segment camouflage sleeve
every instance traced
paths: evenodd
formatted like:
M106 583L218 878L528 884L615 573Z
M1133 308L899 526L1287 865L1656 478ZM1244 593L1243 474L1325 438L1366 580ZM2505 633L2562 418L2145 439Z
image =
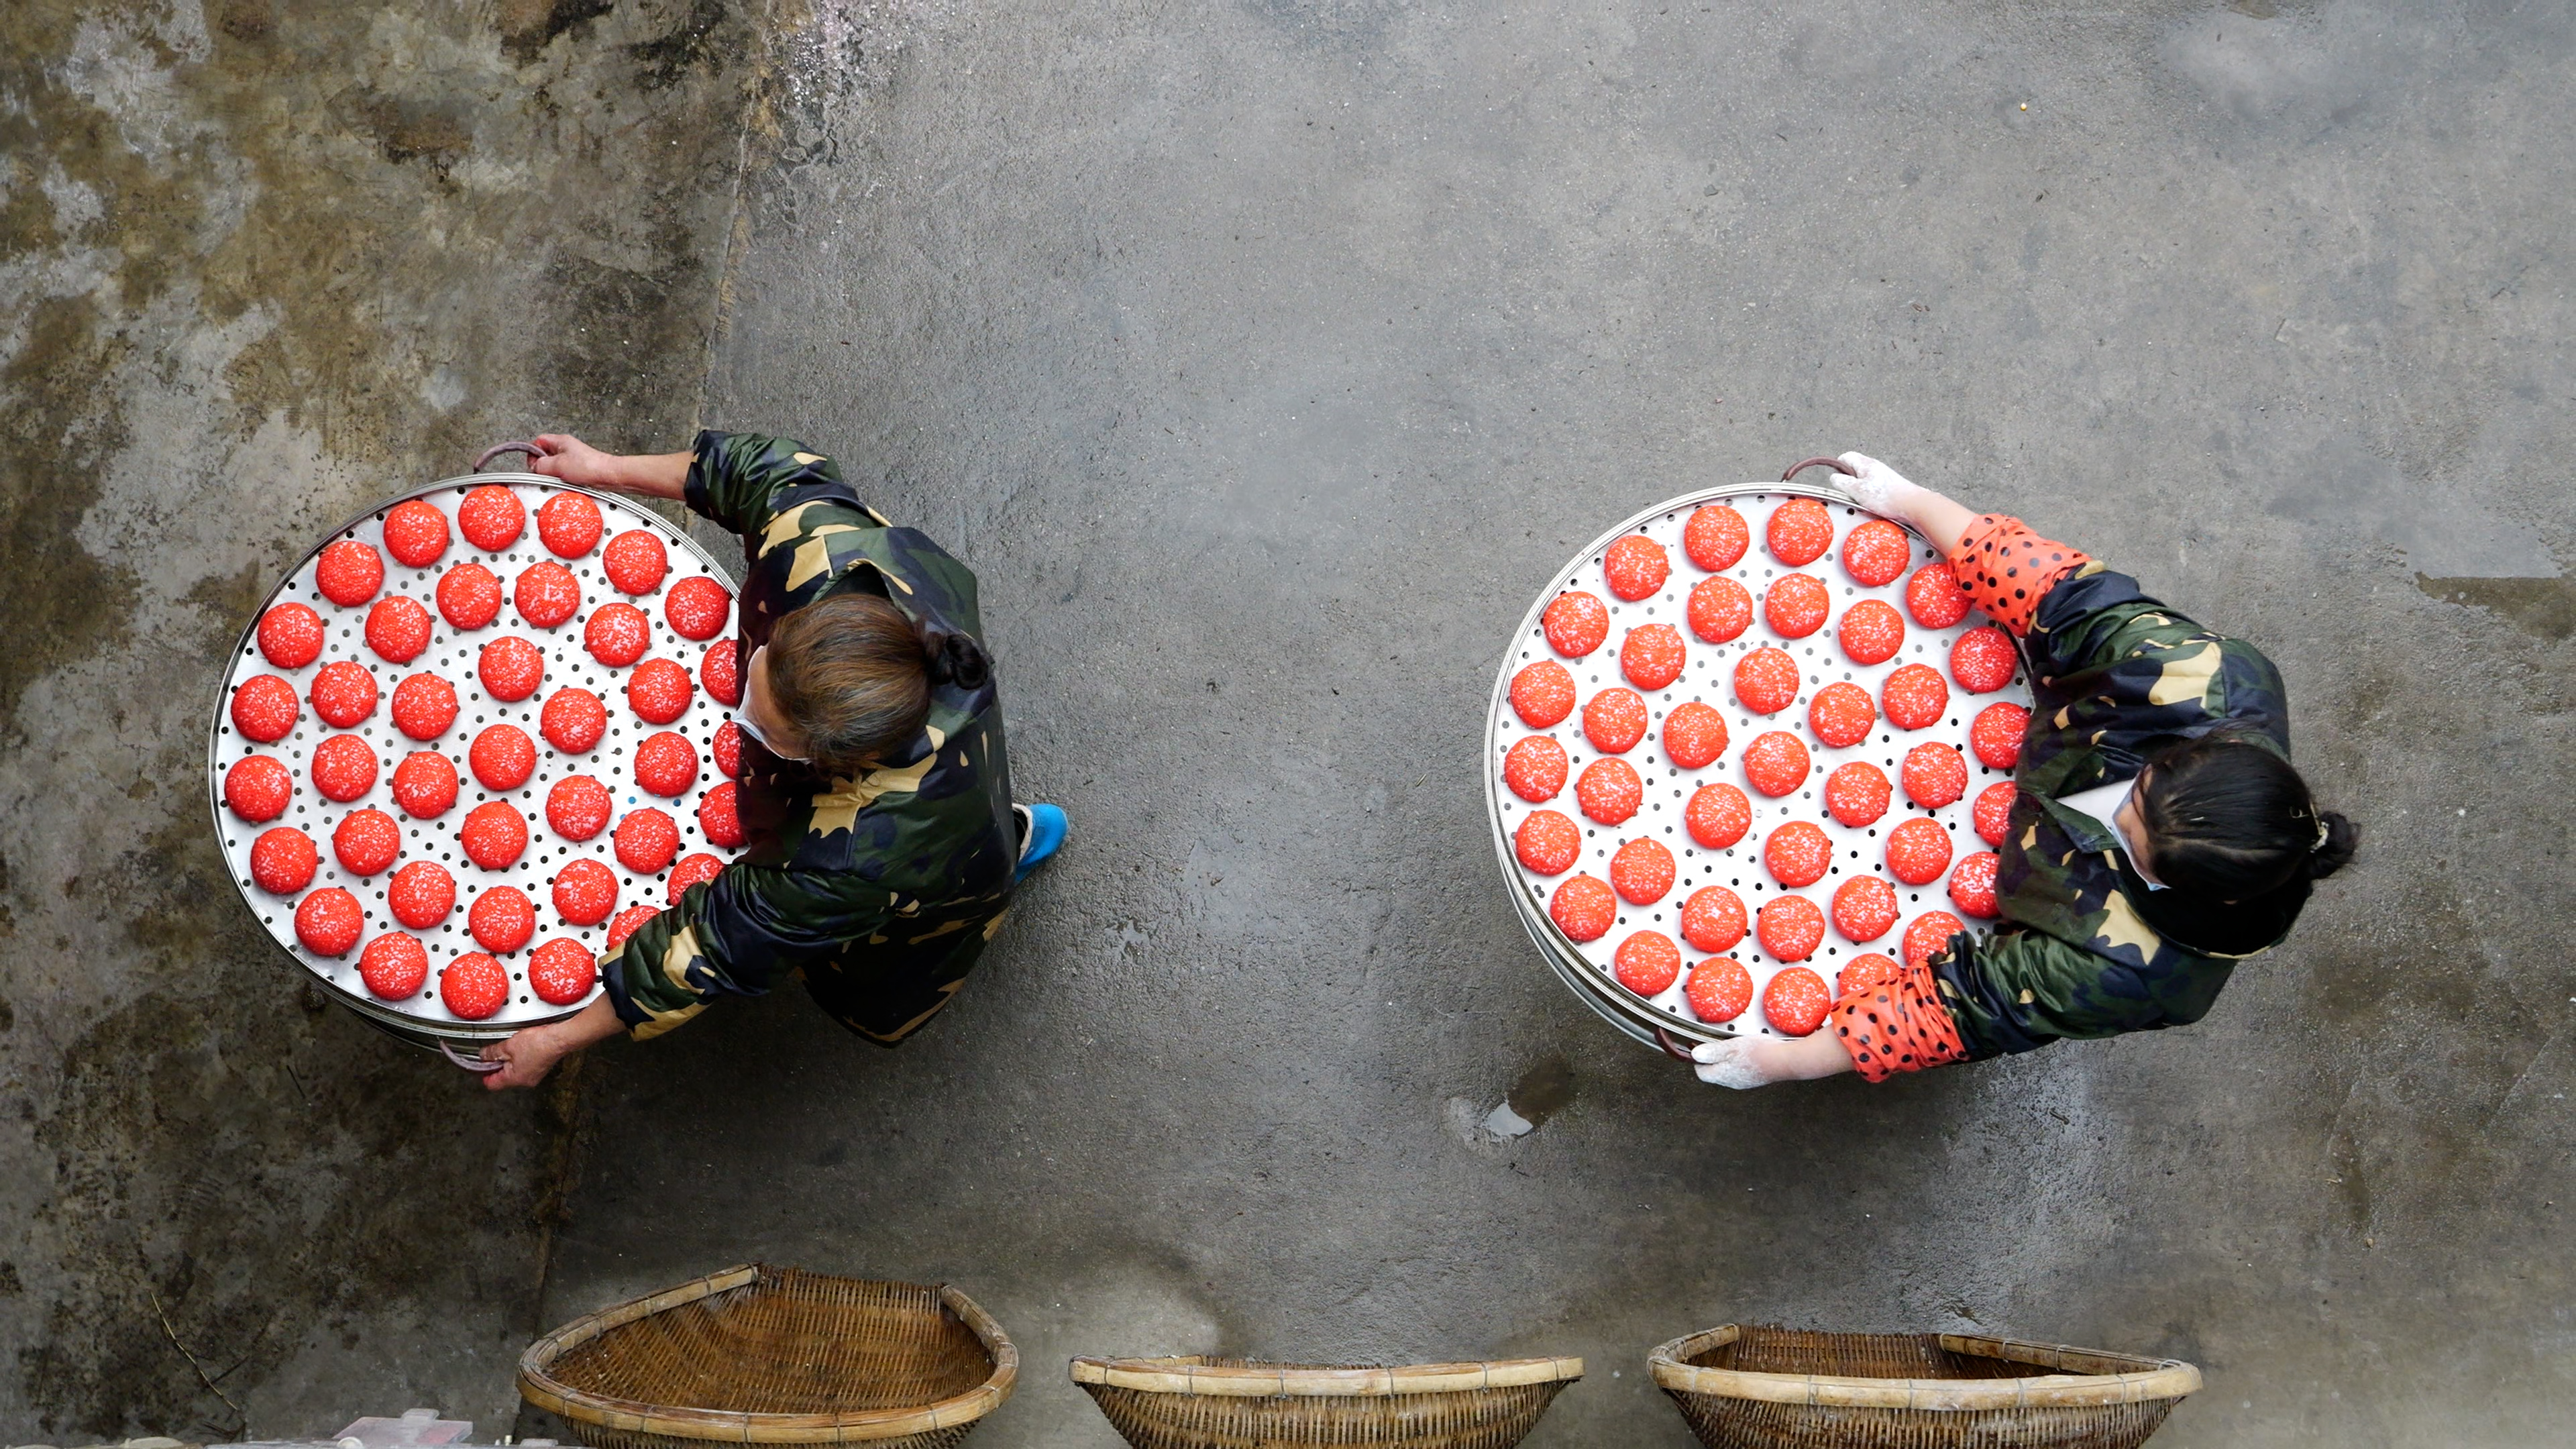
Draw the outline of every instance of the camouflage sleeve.
M649 1039L685 1023L722 995L763 995L777 974L835 956L850 942L874 932L891 914L892 896L848 872L785 870L735 863L711 881L689 888L679 903L638 928L619 951L601 959L602 983L620 1018L638 1040Z
M1970 1061L2034 1050L2062 1038L2098 1038L2160 1027L2176 1017L2144 973L2119 960L2092 952L2040 932L2007 928L1983 937L1967 932L1953 938L1947 956L1932 962L1941 1001L1948 1010Z
M793 440L750 434L729 434L708 430L697 435L683 494L689 508L737 535L748 537L765 533L774 515L791 501L780 496L793 489L795 502L842 501L859 510L861 501L842 479L836 464Z

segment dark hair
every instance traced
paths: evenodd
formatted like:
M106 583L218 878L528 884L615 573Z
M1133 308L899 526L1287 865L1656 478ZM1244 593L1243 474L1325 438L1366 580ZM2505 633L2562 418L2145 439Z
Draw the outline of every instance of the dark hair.
M933 686L949 682L975 689L989 676L989 663L973 636L915 624L884 597L845 593L794 611L779 621L769 641L767 685L781 715L796 726L812 765L830 776L853 776L890 757L920 733L929 713Z
M2280 754L2240 733L2222 730L2179 743L2150 758L2136 800L2149 839L2150 865L2161 884L2234 901L2267 894L2293 882L2327 877L2353 859L2359 829L2345 815L2317 810L2304 780Z

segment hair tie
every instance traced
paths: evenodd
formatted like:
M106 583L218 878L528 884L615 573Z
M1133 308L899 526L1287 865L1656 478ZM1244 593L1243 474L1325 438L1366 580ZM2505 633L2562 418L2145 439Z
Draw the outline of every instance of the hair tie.
M2330 825L2323 817L2319 815L2317 834L2311 848L2311 854L2321 851L2326 847L2331 835Z

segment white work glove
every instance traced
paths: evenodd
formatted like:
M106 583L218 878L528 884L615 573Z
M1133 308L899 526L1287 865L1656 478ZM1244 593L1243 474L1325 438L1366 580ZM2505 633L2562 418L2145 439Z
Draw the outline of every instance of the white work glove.
M1886 464L1863 453L1854 451L1841 454L1838 461L1853 470L1852 474L1837 480L1840 486L1861 508L1880 515L1899 518L1906 517L1905 509L1914 496L1924 491Z
M1750 1036L1739 1036L1698 1044L1692 1052L1697 1077L1705 1083L1741 1090L1769 1085L1772 1078L1758 1062L1760 1039Z

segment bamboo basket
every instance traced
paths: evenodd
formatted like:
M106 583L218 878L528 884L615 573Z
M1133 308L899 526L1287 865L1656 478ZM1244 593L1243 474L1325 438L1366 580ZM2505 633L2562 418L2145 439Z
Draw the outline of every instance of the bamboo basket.
M2188 1363L2062 1346L1953 1334L1856 1334L1728 1325L1671 1341L1655 1350L1649 1361L1656 1383L1670 1395L1702 1444L1714 1449L2083 1449L2133 1449L2159 1428L2176 1402L2202 1387L2199 1371Z
M1018 1370L1018 1352L986 1311L952 1287L860 1280L750 1263L582 1317L537 1341L521 1355L520 1388L525 1399L570 1421L581 1442L596 1449L692 1449L709 1444L867 1444L880 1449L950 1449L1011 1394Z
M1194 1356L1150 1359L1074 1358L1070 1377L1084 1388L1123 1437L1138 1449L1273 1449L1277 1446L1403 1446L1407 1449L1510 1449L1529 1433L1558 1392L1583 1374L1581 1359L1560 1358L1388 1367L1296 1365Z

